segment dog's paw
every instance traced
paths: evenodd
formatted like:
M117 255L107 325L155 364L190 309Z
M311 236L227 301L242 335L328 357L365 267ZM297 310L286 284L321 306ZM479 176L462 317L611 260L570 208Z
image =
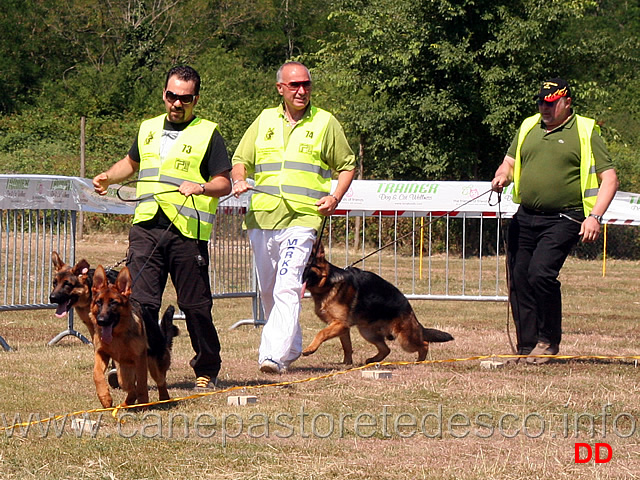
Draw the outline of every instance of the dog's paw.
M314 353L316 351L314 350L306 349L302 351L302 355L304 356L308 356Z

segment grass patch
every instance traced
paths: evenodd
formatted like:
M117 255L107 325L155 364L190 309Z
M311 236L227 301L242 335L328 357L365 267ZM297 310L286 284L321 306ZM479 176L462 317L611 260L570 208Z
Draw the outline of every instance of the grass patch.
M471 479L633 479L640 470L640 419L638 370L632 360L590 359L560 360L541 367L516 366L493 370L481 369L478 361L384 366L394 373L388 380L364 379L359 371L343 373L339 341L326 342L314 355L299 359L285 377L268 377L258 372L257 355L261 329L248 326L228 330L237 321L252 315L249 298L214 301L213 316L224 347L220 386L236 391L183 400L144 412L120 411L124 423L118 423L109 412L86 413L86 417L99 423L99 430L80 435L70 428L71 417L0 431L0 469L3 479L239 479ZM100 408L92 380L93 348L70 336L51 348L46 343L67 326L49 310L1 313L0 333L17 351L0 353L0 427ZM606 277L602 278L602 263L571 259L562 271L565 321L561 355L636 355L640 307L635 289L638 261L608 261ZM452 332L456 341L431 347L430 359L441 360L509 352L506 304L486 302L413 301L413 306L423 324ZM194 376L188 364L193 354L184 322L177 322L183 331L175 342L173 364L168 376L170 394L175 398L191 396ZM121 236L91 236L78 244L78 254L95 263L114 264L125 256L126 242ZM574 443L609 442L614 456L607 464L574 464ZM324 324L314 316L311 300L304 300L301 321L306 344ZM375 350L354 331L354 360L361 363ZM229 395L256 394L257 404L241 407L227 406ZM411 362L416 358L393 345L388 361ZM401 284L410 285L411 266L400 264ZM272 381L294 381L291 385L269 386ZM166 303L175 301L173 291L167 288ZM114 391L114 401L122 401L123 393ZM158 399L152 384L149 398Z

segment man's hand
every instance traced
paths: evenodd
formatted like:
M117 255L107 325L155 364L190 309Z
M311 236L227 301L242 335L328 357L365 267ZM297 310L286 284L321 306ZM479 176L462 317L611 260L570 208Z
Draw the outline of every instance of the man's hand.
M232 192L232 193L237 199L237 197L251 189L251 187L247 181L243 179L241 179L233 181Z
M507 187L511 182L513 178L513 173L514 169L515 161L512 157L506 155L503 160L502 164L498 168L495 173L494 178L491 183L492 190L496 192L501 193L505 187Z
M581 224L581 229L579 234L582 238L582 243L591 243L595 242L598 238L600 233L600 224L597 219L589 215Z
M205 193L205 191L201 185L201 184L189 181L184 181L178 189L179 193L185 196L197 195L201 195Z
M92 182L94 187L94 191L100 195L105 195L110 184L106 172L103 172L94 177Z
M328 195L323 197L314 204L318 206L318 210L322 215L329 216L335 211L339 203L338 199L332 195Z
M510 182L506 175L498 175L492 180L491 185L491 187L493 191L500 193L503 191L504 187L508 185Z

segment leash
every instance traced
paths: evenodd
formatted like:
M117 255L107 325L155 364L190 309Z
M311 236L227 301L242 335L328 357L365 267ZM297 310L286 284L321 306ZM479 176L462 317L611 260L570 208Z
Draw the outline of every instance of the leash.
M582 225L583 222L582 222L567 215L561 212L557 214L559 215L559 216L569 220L580 225Z
M488 193L492 192L492 188L483 193L465 202L453 209L439 216L432 218L428 223L417 228L405 234L362 257L349 265L347 267L352 267L357 264L363 261L373 255L393 245L402 239L423 230L427 227L434 223L434 222L455 212L464 206L470 203L475 201Z
M312 248L311 253L307 262L307 266L311 265L317 256L318 249L322 239L323 234L326 224L328 216L323 215L323 221L321 226L318 232L317 238ZM310 206L316 206L315 203L292 199L288 199L281 195L268 192L253 186L249 188L257 193L261 193L276 197L286 202L292 202ZM223 199L225 200L234 195L235 194L231 194ZM330 194L326 195L330 197ZM223 201L221 199L220 203Z
M119 199L125 202L141 202L153 198L155 201L156 195L172 193L176 193L180 190L176 189L159 192L155 192L145 196L141 196L133 199L123 199L119 191L124 187L138 182L159 183L171 185L178 187L180 186L173 183L164 181L135 179L121 184L116 191L116 194ZM141 274L160 244L165 235L174 224L175 219L180 215L182 209L185 205L189 197L185 196L184 200L173 219L170 219L169 225L164 229L155 245L140 269L134 278L132 278L132 287L134 286ZM195 205L195 199L191 198L197 216L198 232L198 238L199 236L200 222L199 213ZM126 261L126 258L120 262Z
M490 203L492 194L490 194L489 203L490 205L498 207L498 216L499 228L502 233L502 241L505 252L505 277L507 289L506 324L506 330L507 336L512 353L516 356L517 350L513 342L510 329L511 311L511 307L509 298L511 291L511 277L510 270L509 253L507 239L507 235L505 232L501 208L501 200L502 192L496 192L497 196L497 201L494 205Z

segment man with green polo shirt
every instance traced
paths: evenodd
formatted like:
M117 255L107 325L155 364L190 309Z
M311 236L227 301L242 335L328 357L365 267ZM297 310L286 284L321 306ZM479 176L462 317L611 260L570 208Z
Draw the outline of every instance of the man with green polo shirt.
M196 375L195 390L200 391L214 390L221 363L219 339L211 316L212 300L208 271L208 245L219 197L228 194L231 189L229 174L231 167L224 141L216 123L196 117L193 110L198 102L201 79L197 71L187 65L171 68L166 77L163 97L166 113L142 122L137 135L127 155L105 172L98 174L93 180L94 190L100 194L106 194L109 185L122 182L138 172L137 197L144 199L137 203L132 227L129 233L129 245L127 264L133 278L132 297L141 307L148 335L156 325L167 280L170 275L176 291L178 304L185 315L186 324L195 354L190 363Z
M245 133L232 158L232 171L233 193L238 196L251 188L245 178L254 177L255 185L245 223L254 254L261 299L267 321L263 329L258 360L262 373L283 373L302 353L302 334L299 322L303 272L324 216L331 215L349 188L355 172L355 158L340 124L330 113L310 104L312 81L308 69L300 62L288 62L281 66L276 75L276 87L283 100L279 107L264 109ZM336 189L330 193L332 172L338 172Z
M594 120L573 113L570 87L564 79L553 78L542 83L540 90L534 97L538 105L539 113L524 120L493 179L492 189L499 192L513 181L513 201L521 205L510 223L508 239L508 261L510 273L510 299L516 330L518 355L530 355L525 362L532 364L545 364L550 358L533 356L558 354L561 337L562 308L559 272L572 248L581 237L584 243L595 241L599 236L602 219L618 188L618 179L611 160Z

